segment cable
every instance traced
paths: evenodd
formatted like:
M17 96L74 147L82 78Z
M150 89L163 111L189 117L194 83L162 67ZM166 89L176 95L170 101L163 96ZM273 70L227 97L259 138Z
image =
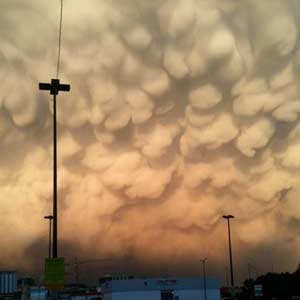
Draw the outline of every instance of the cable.
M63 0L60 0L61 5L60 14L59 32L58 42L58 46L57 61L56 78L57 80L58 78L60 66L61 47L62 30L63 13Z

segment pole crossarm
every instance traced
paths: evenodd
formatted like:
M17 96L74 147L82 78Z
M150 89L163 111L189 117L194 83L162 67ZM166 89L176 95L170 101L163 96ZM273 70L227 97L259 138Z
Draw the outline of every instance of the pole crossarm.
M68 92L70 91L70 85L68 84L60 84L60 80L58 79L51 79L51 83L39 83L39 89L42 90L46 90L50 91L50 94L53 95L58 95L59 93L59 91Z

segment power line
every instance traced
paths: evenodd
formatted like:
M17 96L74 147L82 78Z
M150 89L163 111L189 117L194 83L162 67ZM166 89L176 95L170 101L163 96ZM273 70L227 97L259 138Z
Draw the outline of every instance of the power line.
M62 31L63 13L63 0L60 0L60 19L59 28L58 45L57 61L56 78L57 80L58 78L60 66L61 47Z

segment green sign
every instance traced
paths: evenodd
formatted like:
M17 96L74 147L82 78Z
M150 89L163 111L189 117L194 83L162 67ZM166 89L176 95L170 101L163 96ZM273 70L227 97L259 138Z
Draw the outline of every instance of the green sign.
M64 262L64 258L46 258L45 263L45 286L49 289L62 289L64 286L64 279L65 273Z

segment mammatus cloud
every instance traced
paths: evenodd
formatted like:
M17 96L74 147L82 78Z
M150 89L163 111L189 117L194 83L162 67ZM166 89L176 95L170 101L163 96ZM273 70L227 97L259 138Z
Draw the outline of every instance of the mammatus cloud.
M145 264L188 259L192 261L205 255L218 265L226 264L226 228L221 216L226 213L235 214L234 241L240 266L246 262L248 253L253 259L264 260L262 249L269 249L280 269L292 268L298 259L296 250L299 243L299 222L300 144L299 123L300 105L299 74L300 60L299 37L299 2L291 0L254 1L154 0L114 0L81 2L65 0L61 79L72 84L72 92L58 97L59 135L59 181L61 238L78 244L84 252L92 247L97 255L104 256L131 254ZM48 95L38 91L37 82L49 80L53 76L56 52L58 2L37 3L33 1L3 0L0 5L1 24L0 67L1 86L0 107L0 136L1 262L18 261L24 265L23 251L48 233L42 217L51 210L51 102ZM281 253L288 254L287 260L281 261Z

